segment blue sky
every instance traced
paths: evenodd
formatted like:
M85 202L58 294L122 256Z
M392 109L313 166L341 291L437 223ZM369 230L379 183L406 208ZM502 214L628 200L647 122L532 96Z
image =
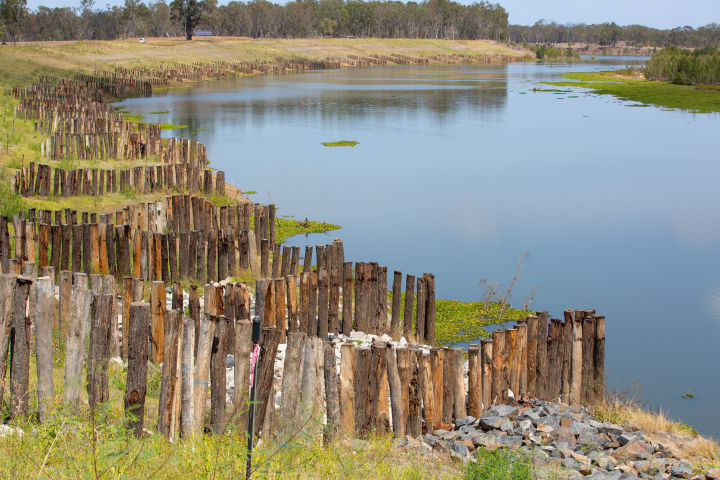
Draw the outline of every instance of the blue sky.
M687 25L694 27L720 22L720 0L592 0L502 0L498 2L509 12L511 23L529 25L540 19L562 23L596 23L612 21L622 25L633 24L640 24L660 28L668 28ZM41 5L49 7L74 7L79 5L80 0L28 0L28 7L34 9ZM114 5L122 5L124 0L96 0L95 8L105 8L107 4ZM277 3L285 3L287 0L270 0ZM462 3L473 3L469 0L458 0ZM226 3L230 0L220 0L220 4Z

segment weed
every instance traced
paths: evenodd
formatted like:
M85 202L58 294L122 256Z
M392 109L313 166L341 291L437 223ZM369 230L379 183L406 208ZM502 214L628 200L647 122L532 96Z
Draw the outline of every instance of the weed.
M465 471L465 480L533 480L533 469L529 460L518 453L509 451L506 449L501 449L490 451L478 449L475 454L476 463L469 463Z

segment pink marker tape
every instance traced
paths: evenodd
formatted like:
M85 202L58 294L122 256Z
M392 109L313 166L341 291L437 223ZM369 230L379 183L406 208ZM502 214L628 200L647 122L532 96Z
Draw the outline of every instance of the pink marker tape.
M251 361L250 384L250 388L252 388L254 380L254 375L258 356L259 352L259 348L260 348L258 344L254 344Z

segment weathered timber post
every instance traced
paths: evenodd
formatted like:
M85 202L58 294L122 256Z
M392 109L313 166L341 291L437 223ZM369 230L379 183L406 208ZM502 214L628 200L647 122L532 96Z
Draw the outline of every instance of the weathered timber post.
M605 316L595 316L595 328L593 368L594 375L593 380L593 390L591 402L596 402L600 400L604 397L604 380L605 382L604 365L605 337Z
M340 279L341 269L334 265L330 270L330 285L329 298L328 321L328 331L336 335L339 331L339 309L340 289L341 277Z
M329 287L328 270L324 267L320 267L317 274L318 278L318 327L317 334L323 341L327 340L329 328L328 324L329 316Z
M191 318L183 318L183 331L181 361L181 424L180 431L182 435L186 436L191 434L193 429L194 419L193 398L195 375L194 350L195 342L195 321Z
M414 275L406 274L406 288L404 308L403 334L408 341L410 341L412 337L413 327L412 323L414 298L415 279Z
M410 359L411 363L410 367L411 375L409 384L408 403L409 408L408 413L407 430L407 434L414 438L420 438L422 434L421 424L422 426L421 403L422 397L420 392L421 386L421 377L417 355L422 352L418 349L414 349L410 351Z
M402 273L398 271L394 271L392 293L392 307L391 318L390 335L394 340L398 340L400 336L399 328L400 324L401 296L401 291Z
M526 334L527 338L527 347L526 351L527 359L526 367L527 375L527 394L532 397L537 394L536 380L537 378L537 356L538 318L532 315L527 317L526 322L527 326L527 330Z
M595 328L595 321L594 312L586 311L583 320L582 359L582 387L581 400L583 404L588 404L593 396L594 386L593 384L595 379L593 370L594 360Z
M215 322L211 321L207 314L201 316L196 354L195 375L193 395L193 434L202 434L207 410L206 404L207 394L210 384L210 361L212 345L216 326ZM206 293L211 287L206 285Z
M547 358L547 312L538 312L538 318L537 342L536 385L536 394L537 398L547 400L548 369Z
M425 332L426 320L425 316L426 304L426 298L425 279L422 277L417 277L417 298L415 330L415 334L416 338L419 343L425 343Z
M270 273L269 264L269 240L264 238L261 241L260 249L261 257L261 264L260 269L262 277L269 277Z
M10 366L10 411L12 418L26 416L28 412L30 343L30 325L26 316L26 307L28 298L33 281L25 277L16 277L16 284L12 301L12 319L11 342L10 347L12 354Z
M443 381L444 369L444 350L439 348L430 348L430 355L431 380L433 384L433 408L434 412L433 419L433 426L438 425L442 422L444 406L444 385Z
M582 364L583 358L582 354L583 326L583 322L582 315L578 315L576 311L576 315L573 322L573 335L572 352L571 375L570 404L578 404L581 400L582 378Z
M498 329L492 332L492 384L490 405L502 403L505 401L506 392L505 373L505 336L504 331Z
M481 358L480 345L474 344L468 346L468 406L467 413L476 418L480 417L482 402L482 380L480 376L480 370Z
M340 410L339 381L337 373L335 353L335 349L332 343L324 341L324 374L326 399L327 425L325 431L325 440L329 442L333 440L340 425Z
M400 420L402 423L401 430L409 434L409 428L408 424L410 404L410 384L413 371L412 360L413 352L406 347L399 347L395 349L397 364L397 368L400 381L401 405L403 415Z
M298 331L298 312L297 289L297 283L295 275L288 275L285 277L288 311L288 332Z
M166 305L165 290L165 284L161 281L153 281L151 285L151 295L150 300L152 321L151 328L151 338L152 356L151 361L156 364L160 364L162 362L164 347L164 321Z
M227 358L226 344L227 326L228 322L226 317L221 315L210 315L210 319L216 324L211 350L210 370L211 378L211 428L215 434L222 434L225 426L226 386L226 356Z
M392 418L392 430L396 438L403 438L405 434L405 414L403 410L403 401L402 386L394 350L391 345L385 349L385 357L390 394L390 402Z
M354 397L355 399L354 386L355 358L355 344L351 343L343 343L341 346L340 387L339 394L340 404L342 405L340 424L343 435L350 437L354 436L355 428Z
M0 370L3 380L6 372L10 345L11 341L11 332L13 324L13 307L16 285L17 287L17 280L15 275L7 274L2 274L0 277ZM0 380L0 400L3 398L5 382Z
M107 345L110 338L111 325L110 320L113 299L112 295L100 294L94 294L91 310L90 341L88 357L87 380L88 402L92 411L109 399L109 388L107 374L107 364L109 360L109 351Z
M135 435L139 437L143 432L143 428L147 387L148 351L148 340L150 328L150 305L145 302L135 302L130 305L130 320L129 324L128 367L124 404L125 414L128 419L128 428L134 431Z
M39 277L33 288L37 288L37 297L35 305L35 351L37 359L37 376L38 410L40 422L44 423L48 417L48 409L53 396L53 365L52 324L54 314L55 292L52 285L52 279L48 277Z
M182 319L182 311L178 310L170 310L165 313L163 320L164 324L163 333L164 337L163 341L162 360L161 383L158 404L158 433L169 437L171 436L172 414L176 397L175 393L177 385L177 378L179 374L177 370L178 348L178 337Z
M527 325L522 321L518 321L517 323L518 335L517 333L518 339L519 375L519 387L517 395L519 400L520 395L527 395Z
M275 358L279 341L280 333L274 328L263 328L262 337L260 347L260 359L258 364L254 381L258 381L256 400L258 404L255 410L255 417L254 430L256 435L260 432L263 427L266 412L273 397L272 389Z
M353 285L352 262L345 262L343 265L343 269L342 273L343 277L342 282L342 334L349 335L353 327Z
M425 423L428 431L432 431L437 422L436 418L435 397L433 377L432 366L429 354L425 355L420 351L418 355L418 360L420 368L422 382L421 383L423 406L426 421Z
M492 393L493 353L493 342L484 339L481 343L481 359L482 399L481 414L483 414L489 407L492 401Z
M80 398L81 377L85 359L84 348L85 340L89 330L90 322L90 309L92 301L92 293L87 288L86 274L76 273L75 290L72 296L72 305L68 325L65 356L65 386L64 391L65 403L70 405L76 410L79 406Z

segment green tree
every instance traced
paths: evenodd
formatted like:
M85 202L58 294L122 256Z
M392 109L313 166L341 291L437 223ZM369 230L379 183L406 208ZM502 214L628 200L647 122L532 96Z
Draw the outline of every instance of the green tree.
M192 39L194 29L199 25L204 14L214 9L216 5L216 0L206 0L202 1L194 0L173 0L170 5L172 13L174 19L182 22L187 41Z
M0 18L5 25L11 41L17 42L18 35L21 22L27 11L27 0L0 0Z

